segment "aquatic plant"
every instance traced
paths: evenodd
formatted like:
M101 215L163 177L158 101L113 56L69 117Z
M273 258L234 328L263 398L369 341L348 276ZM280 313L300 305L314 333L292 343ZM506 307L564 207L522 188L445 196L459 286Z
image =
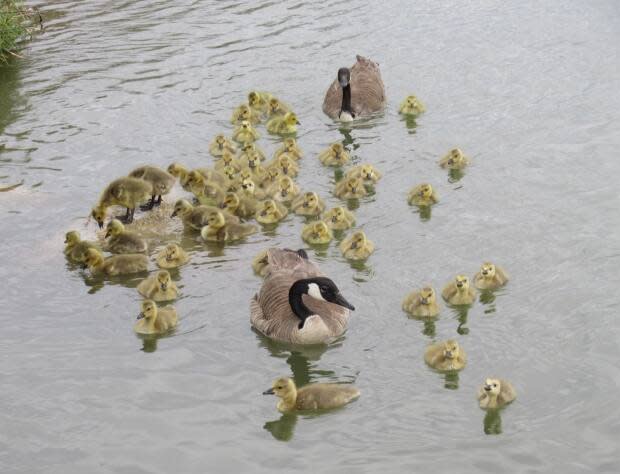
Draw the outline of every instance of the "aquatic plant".
M11 56L20 57L16 52L19 42L32 33L36 27L42 27L42 18L37 9L31 9L24 7L22 2L18 0L0 0L0 63L6 63Z

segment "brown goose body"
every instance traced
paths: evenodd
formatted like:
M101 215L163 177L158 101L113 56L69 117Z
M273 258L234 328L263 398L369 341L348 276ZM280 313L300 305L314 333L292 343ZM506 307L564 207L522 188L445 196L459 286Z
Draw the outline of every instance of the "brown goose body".
M378 64L364 57L357 55L357 60L350 70L351 106L356 118L364 117L383 110L386 104L385 91ZM333 119L338 119L341 111L343 91L337 79L331 84L326 93L323 104L323 109L324 113Z
M293 251L280 249L268 249L267 254L269 269L260 291L251 299L250 305L252 326L267 337L277 340L297 344L325 344L343 334L346 329L350 312L347 308L321 300L305 294L301 296L304 304L313 314L304 320L303 329L299 329L300 319L293 311L289 302L289 291L292 285L299 280L324 276L317 266Z

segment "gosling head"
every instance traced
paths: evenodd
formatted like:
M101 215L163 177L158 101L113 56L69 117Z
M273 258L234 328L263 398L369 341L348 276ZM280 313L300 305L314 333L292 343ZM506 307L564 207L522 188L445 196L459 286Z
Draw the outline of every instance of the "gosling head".
M497 379L487 378L483 387L485 393L491 396L498 396L501 390L501 384L499 380Z
M233 164L234 160L234 156L227 148L223 153L220 159L222 164L224 165L224 167L230 166Z
M281 105L278 99L276 98L271 98L269 101L268 106L269 104L269 110L270 114L279 113L282 109Z
M252 150L247 152L247 156L248 166L251 170L257 167L261 163L261 159L260 156L256 150Z
M337 207L332 210L332 214L331 221L335 223L339 222L343 222L345 219L345 212L343 208L341 207Z
M343 154L345 150L343 145L341 145L343 144L338 142L330 145L331 150L333 154L337 157L339 157Z
M311 209L317 206L319 202L319 200L318 195L314 192L305 192L303 200L302 207Z
M461 275L457 275L455 278L455 285L458 291L460 292L464 292L468 291L469 287L469 280L467 276Z
M267 179L272 182L276 180L281 174L281 170L277 167L271 167L267 169Z
M224 135L222 134L217 134L214 140L218 148L222 149L226 143L226 139Z
M433 304L435 301L435 293L432 287L425 287L420 290L419 295L419 300L420 304L427 305Z
M252 179L244 179L242 183L242 188L246 194L250 195L254 195L256 189L256 185Z
M261 97L259 93L255 91L251 91L248 95L248 102L251 108L260 105L261 100Z
M223 172L225 176L228 180L233 181L236 179L237 172L233 166L228 165L223 168Z
M244 104L239 107L238 116L239 120L247 120L249 121L251 117L251 110L248 105Z
M178 178L181 178L186 176L188 172L189 172L187 168L180 164L175 162L175 163L170 164L167 169L168 173Z
M290 157L285 154L283 154L278 157L278 166L282 172L284 174L288 174L288 173L292 166L292 162Z
M427 183L420 185L419 196L422 198L427 199L431 198L433 193L433 189L431 185Z
M263 395L275 395L281 398L285 398L291 394L296 393L296 387L293 381L289 378L285 377L281 377L274 381L271 388L263 392Z
M353 177L348 179L346 183L346 190L352 194L356 194L359 188L360 188L364 185L363 184L360 179L360 178Z
M365 233L362 231L357 231L352 234L351 239L350 248L356 250L354 249L362 248L365 246L367 239Z
M294 127L296 125L300 125L300 123L295 113L291 112L287 112L284 117L284 120L283 118L285 124L290 127Z
M312 232L316 237L321 239L328 238L329 238L329 229L326 223L322 221L316 221L316 222L312 224Z
M117 219L113 219L107 224L106 229L105 238L118 236L120 234L125 230L124 225Z
M103 228L104 223L106 216L107 208L104 204L99 204L99 205L93 208L91 212L91 216L94 218L98 225L100 229Z
M175 204L173 212L171 216L171 217L175 217L178 215L182 217L186 215L192 211L193 207L188 201L184 199L179 199Z
M66 233L64 243L69 247L71 247L77 245L80 241L80 234L76 231L70 231Z
M294 151L296 147L296 140L293 138L288 138L284 139L283 146L285 151L288 152Z
M234 213L240 204L240 200L238 195L234 193L227 193L221 205L221 208L225 209L232 213Z
M141 304L141 311L137 318L139 320L141 319L152 320L156 319L157 315L157 306L155 302L149 299L146 299Z
M371 180L375 179L376 175L376 173L372 165L368 164L365 164L361 166L360 171L360 176L365 180Z
M419 103L417 97L414 95L409 95L408 97L407 95L406 102L407 106L414 108L418 107Z
M281 176L278 182L280 190L282 195L286 195L290 192L291 192L293 187L293 183L292 179L288 176Z
M494 264L489 262L485 262L482 266L480 272L484 279L493 279L496 273L496 269Z
M249 130L251 127L251 125L249 121L245 120L244 119L241 123L241 128L244 130Z
M171 281L171 277L168 271L164 270L159 270L156 276L157 285L162 291L166 291Z
M97 250L90 247L86 252L83 261L83 268L90 268L98 266L104 261L103 255Z
M350 82L350 71L347 67L343 67L338 70L337 78L339 83L342 88L349 86Z
M221 212L217 211L210 214L207 219L207 225L213 229L217 229L221 228L225 226L225 220L224 216Z
M457 359L460 354L460 347L455 340L447 340L444 344L443 356L447 359Z
M178 245L173 243L166 245L164 253L166 261L170 262L174 261L179 258L180 254L180 249Z
M276 202L271 199L267 199L269 200L265 200L262 204L262 208L260 212L261 217L262 216L273 215L277 212L277 207L275 203Z
M193 170L188 173L187 178L187 184L191 186L202 185L206 184L206 180L204 176L199 172L195 170Z

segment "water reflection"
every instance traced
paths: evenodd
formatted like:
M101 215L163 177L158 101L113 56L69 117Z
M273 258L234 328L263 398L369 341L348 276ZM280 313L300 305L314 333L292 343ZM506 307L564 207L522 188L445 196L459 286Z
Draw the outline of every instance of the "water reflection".
M265 430L269 431L274 438L280 441L289 441L293 438L294 431L298 416L294 413L287 413L281 415L279 419L267 422L262 426Z
M496 311L496 307L494 303L496 299L496 296L493 290L480 290L479 301L484 305L489 306L484 311L485 314L491 314Z
M420 220L424 222L430 220L432 212L432 207L430 206L418 206L417 208L417 212L420 216Z
M466 326L468 319L468 313L471 305L463 305L455 306L447 305L454 314L455 318L459 322L456 332L460 335L465 335L469 334L470 329Z
M0 135L4 134L5 128L17 119L17 115L14 110L17 103L24 100L18 91L20 85L19 74L19 67L20 62L11 60L8 64L0 66Z
M338 130L343 136L342 144L345 148L349 149L349 145L352 150L356 150L359 148L359 144L355 143L355 138L351 134L352 128L343 126L338 128Z
M484 418L483 423L483 429L485 434L490 435L496 435L502 433L502 422L500 412L500 410L488 410Z
M404 115L401 120L404 122L409 134L415 134L417 130L415 130L417 126L416 117L411 115Z
M423 323L421 333L430 338L432 342L436 335L436 325L437 317L426 318L422 318L414 316L407 314L408 318L412 320L419 321Z
M464 177L465 174L463 170L459 169L450 169L448 175L448 181L449 183L453 183L457 182Z
M459 373L456 371L452 371L450 372L446 372L444 375L444 388L451 390L457 390L459 385Z

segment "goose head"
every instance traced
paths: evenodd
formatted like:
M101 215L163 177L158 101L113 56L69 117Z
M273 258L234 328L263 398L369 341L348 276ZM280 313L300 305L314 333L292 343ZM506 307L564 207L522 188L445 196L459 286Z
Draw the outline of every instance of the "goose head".
M184 199L179 199L175 204L173 212L171 216L171 217L175 217L178 215L182 217L188 214L193 210L193 206L188 201Z
M460 347L455 340L448 340L444 342L443 355L445 359L453 360L458 358L460 354Z
M294 138L288 138L284 139L283 146L285 152L291 152L295 150L297 146L296 141Z
M125 230L124 225L117 219L113 219L107 224L106 229L105 238L118 236L119 235Z
M169 272L165 270L162 270L157 273L156 278L157 287L163 291L166 291L171 281L171 277Z
M423 305L430 305L436 302L435 291L430 287L425 287L420 290L419 295L419 303Z
M282 105L278 99L274 97L272 97L269 101L268 103L269 113L271 115L285 112L285 110L282 106Z
M238 109L238 120L245 120L249 121L251 119L252 115L252 114L251 110L249 106L245 104L242 104Z
M177 244L171 243L172 244L168 244L165 248L165 253L164 251L165 259L166 261L171 262L176 260L181 257L180 256L179 247Z
M248 166L251 170L252 169L256 168L261 162L261 158L258 152L254 149L252 150L248 150L246 153Z
M293 161L288 154L281 154L277 159L277 167L281 173L281 174L285 175L289 175L293 166L294 166L292 162Z
M319 198L317 194L314 192L306 192L304 195L302 205L303 209L304 208L312 209L318 206L319 202Z
M292 179L288 176L285 175L280 177L278 181L279 193L283 196L285 196L292 192L293 187L293 183Z
M175 162L175 163L170 164L167 169L168 173L176 177L181 179L185 178L189 171L187 168L180 164Z
M274 216L276 215L278 210L275 201L271 199L270 199L263 201L261 210L260 208L260 216L261 216L265 217L269 215Z
M455 284L457 291L462 292L467 292L469 288L469 280L467 276L461 275L457 275L455 278Z
M330 219L332 223L337 223L344 222L346 218L345 212L343 208L341 207L336 207L332 209L331 213L331 217Z
M343 67L338 70L337 78L338 76L338 81L341 87L344 88L349 86L350 84L350 72L349 68L345 67Z
M263 392L263 395L275 395L281 398L288 398L291 396L296 396L296 387L294 381L287 377L281 377L274 381L271 388Z
M494 264L489 262L485 262L482 266L480 272L483 278L486 279L493 279L496 273L496 269Z
M220 206L223 209L225 209L229 212L234 214L240 204L239 196L236 193L228 192L225 197L224 200Z
M488 395L493 397L497 397L500 393L501 389L501 385L500 380L497 379L487 378L483 386L484 392Z
M227 141L225 136L222 134L218 134L214 139L214 141L217 147L221 150L223 149L226 144Z
M104 204L100 204L93 208L91 212L91 216L94 218L98 225L100 229L103 228L107 210L107 208Z
M242 182L241 186L244 193L248 196L254 196L256 189L256 185L252 179L246 179Z
M302 298L304 294L316 299L338 305L351 310L355 310L354 306L352 305L343 297L335 283L330 279L326 277L315 277L311 278L297 280L291 287L289 291L289 304L293 312L301 320L297 328L302 329L307 318L313 314L304 304Z
M355 118L355 114L352 109L351 104L350 70L345 67L338 69L338 75L337 75L339 84L342 89L342 100L341 109L339 115L339 119L342 121L351 121Z
M431 198L433 193L433 189L431 185L426 183L420 186L419 192L418 194L420 198L425 199L429 199Z
M72 247L76 245L80 242L80 234L76 231L70 231L66 233L64 242L67 246L68 247Z
M365 245L366 247L367 238L364 232L362 231L357 231L352 234L350 241L349 248L353 250L364 248Z
M137 318L139 320L144 319L147 321L154 321L157 317L157 313L158 309L156 303L148 298L141 303L141 311Z
M207 224L210 228L215 229L220 229L225 226L226 223L224 215L219 211L215 211L217 212L213 212L208 216L207 220Z
M295 113L293 112L287 112L285 115L283 120L287 127L291 129L295 128L296 125L301 125Z
M97 250L90 247L86 252L83 261L83 268L95 268L103 264L104 258L102 254Z
M248 103L250 107L259 107L261 104L262 99L260 93L256 91L250 91L248 95Z

